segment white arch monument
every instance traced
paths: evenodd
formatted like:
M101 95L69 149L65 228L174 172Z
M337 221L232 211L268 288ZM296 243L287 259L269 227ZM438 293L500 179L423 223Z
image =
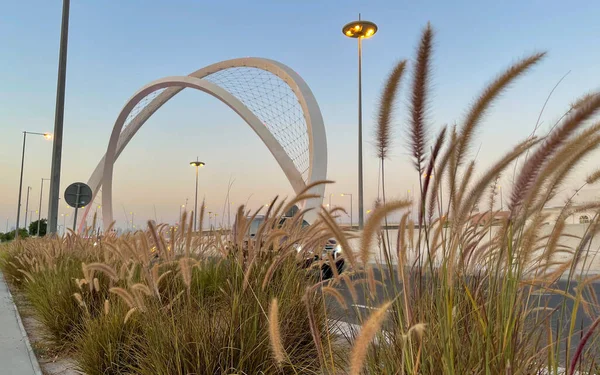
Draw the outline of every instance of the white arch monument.
M102 189L102 212L104 229L113 222L112 189L114 164L121 153L143 124L164 104L185 88L197 89L215 97L231 108L253 129L270 151L288 179L294 191L298 193L311 183L325 180L327 169L327 144L323 120L317 101L305 81L289 67L276 61L262 58L238 58L217 63L203 68L187 76L176 76L159 79L144 86L129 99L121 111L114 125L106 153L97 166L88 181L95 198ZM307 209L321 207L325 186L320 184L309 191L321 197L308 200L303 208ZM92 207L88 204L79 226L80 232ZM306 214L310 222L316 215L315 209Z

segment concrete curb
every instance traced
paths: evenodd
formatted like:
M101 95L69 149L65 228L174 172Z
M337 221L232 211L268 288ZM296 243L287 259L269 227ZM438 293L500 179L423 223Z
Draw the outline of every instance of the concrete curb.
M20 316L18 309L15 304L13 296L4 277L0 271L0 277L1 281L7 285L8 294L14 310L22 337L24 341L33 370L33 375L43 375L39 363L31 345L28 335L25 329Z

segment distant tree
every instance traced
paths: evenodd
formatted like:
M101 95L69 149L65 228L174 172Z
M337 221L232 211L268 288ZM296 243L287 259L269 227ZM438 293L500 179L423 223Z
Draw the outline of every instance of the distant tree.
M11 241L14 240L15 236L15 232L14 230L7 233L2 234L2 238L1 236L0 239L3 242ZM19 235L22 239L30 236L25 228L21 228L20 230L19 228Z
M19 237L21 238L25 238L29 237L29 235L26 229L24 228L20 228L19 231ZM13 235L14 237L14 233L13 231Z
M38 220L31 222L28 229L29 229L29 235L33 236L38 235L37 230L38 232ZM45 236L47 231L47 219L41 219L39 236Z

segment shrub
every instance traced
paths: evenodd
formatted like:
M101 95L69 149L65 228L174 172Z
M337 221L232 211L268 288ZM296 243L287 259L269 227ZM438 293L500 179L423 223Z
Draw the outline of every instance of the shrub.
M77 352L75 357L79 370L88 375L117 375L130 373L137 368L135 354L141 344L145 339L141 336L138 322L134 319L124 322L123 318L127 311L127 307L116 298L111 298L108 303L107 311L100 314L94 318L86 319L77 332L77 339L74 346Z
M305 272L297 268L294 261L282 265L267 289L261 287L267 267L257 271L244 288L244 275L238 263L233 260L201 262L193 271L189 295L182 295L178 303L167 309L162 304L154 304L136 317L142 329L142 344L137 350L136 363L139 368L136 372L142 374L163 373L167 374L208 373L214 374L231 373L273 374L291 372L293 367L298 371L317 371L319 367L318 356L311 334L305 307L302 298L306 288L310 285ZM291 358L290 364L279 368L272 358L268 337L268 319L265 313L269 300L275 295L282 301L281 314L287 325L282 330L285 346ZM319 312L322 308L321 301L315 298L313 308ZM321 318L318 323L322 331L326 332L325 320Z
M80 291L75 282L76 278L81 278L81 263L76 259L66 259L58 262L56 269L49 269L35 273L32 279L24 285L26 297L30 301L38 320L43 323L48 341L59 348L71 348L76 337L76 333L84 322L85 311L72 295Z

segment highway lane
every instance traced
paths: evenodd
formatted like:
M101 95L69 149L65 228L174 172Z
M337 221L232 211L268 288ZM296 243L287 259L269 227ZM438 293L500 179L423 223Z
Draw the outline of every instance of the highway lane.
M385 285L385 288L377 283L376 292L371 298L366 284L356 284L357 299L353 301L351 292L344 282L338 284L337 288L341 293L350 309L346 311L339 308L339 303L333 299L328 299L328 304L335 313L334 318L353 325L359 325L372 311L373 307L379 306L393 297L393 291L396 290L401 293L402 288L400 283L393 284L387 270L382 274L378 268L373 268L375 280ZM532 293L534 297L529 300L530 307L545 306L556 310L552 315L552 325L555 337L559 329L561 329L561 337L566 337L571 323L571 316L573 309L574 301L557 294L543 291L538 289ZM592 324L592 318L585 314L580 305L575 316L574 332L571 338L571 357L582 337ZM578 282L561 279L551 287L562 291L569 290L571 294L575 294L574 289ZM596 295L600 297L600 282L590 284ZM561 344L560 351L564 354L566 347L566 339ZM594 317L598 315L600 311L596 308ZM363 277L353 276L351 279L355 280ZM562 327L558 327L562 316Z

